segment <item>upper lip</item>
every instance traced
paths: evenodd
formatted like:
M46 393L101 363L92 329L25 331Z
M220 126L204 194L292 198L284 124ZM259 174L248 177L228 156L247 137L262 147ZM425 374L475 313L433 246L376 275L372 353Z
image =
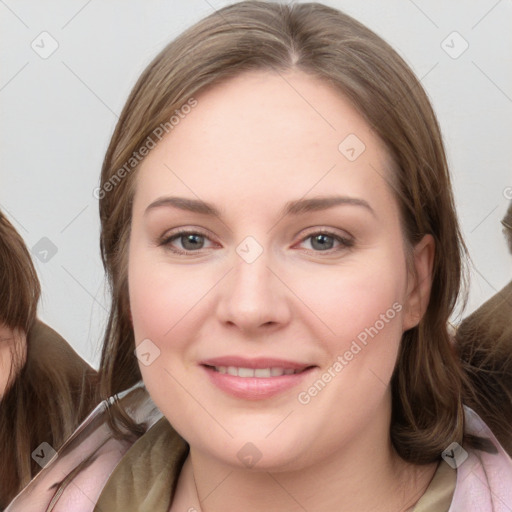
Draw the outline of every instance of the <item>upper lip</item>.
M220 357L212 358L202 361L201 364L209 366L228 366L257 369L270 368L281 368L288 369L301 370L315 365L276 358L262 357L248 359L248 358L237 356L222 356Z

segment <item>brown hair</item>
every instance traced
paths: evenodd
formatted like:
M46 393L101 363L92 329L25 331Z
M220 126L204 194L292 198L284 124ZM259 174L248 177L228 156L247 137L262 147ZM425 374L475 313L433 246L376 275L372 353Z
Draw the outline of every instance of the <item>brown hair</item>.
M504 217L501 221L501 223L503 226L503 230L507 243L509 251L512 255L512 201L511 201Z
M37 306L40 294L40 284L29 253L21 237L0 211L0 323L12 330L17 330L26 336L26 361L18 349L14 351L6 393L0 398L0 450L2 457L0 468L0 511L4 508L41 468L31 457L32 452L43 442L49 443L54 449L58 449L96 402L95 390L96 374L67 344L58 334L36 318Z
M328 82L350 101L384 142L394 163L394 190L401 212L404 235L410 249L427 233L432 234L436 244L431 297L425 314L418 326L404 333L392 382L392 413L391 438L399 454L409 462L426 463L438 459L442 451L454 440L462 444L464 422L462 393L465 377L447 331L448 320L456 304L461 284L466 279L463 263L466 250L457 221L446 158L439 126L427 96L418 80L403 59L381 38L353 18L335 9L316 3L286 5L259 1L244 1L223 8L195 24L167 46L148 66L135 85L121 114L103 162L100 187L101 250L112 291L112 306L105 335L101 366L101 394L107 397L136 383L141 377L134 351L134 338L129 316L127 269L128 246L136 170L120 173L155 128L168 121L173 112L206 87L216 84L249 70L272 70L279 73L297 69ZM128 421L121 410L114 410L113 421Z
M470 385L480 391L478 395L473 394L468 397L467 404L477 412L491 428L508 453L512 455L512 324L512 281L492 297L464 320L456 330L456 343L464 368L470 379ZM509 249L512 255L512 201L505 216L501 221Z
M21 328L27 333L36 318L36 310L41 291L36 271L34 267L27 249L22 239L15 229L5 216L0 211L0 302L1 306L0 315L0 322L12 329Z

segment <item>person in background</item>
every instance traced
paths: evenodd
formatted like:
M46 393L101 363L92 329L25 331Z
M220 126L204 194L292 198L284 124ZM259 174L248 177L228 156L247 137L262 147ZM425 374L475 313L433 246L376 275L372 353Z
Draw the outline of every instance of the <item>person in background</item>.
M473 398L467 402L487 423L508 453L512 456L512 279L507 285L461 322L456 331L455 338L463 365L474 387L480 390L480 394L468 394ZM501 222L510 253L512 254L512 201L505 215ZM507 417L507 423L503 423L503 416Z
M0 467L0 510L4 509L13 498L35 475L42 468L33 455L44 441L56 451L96 403L96 371L83 361L59 334L37 318L37 306L41 290L36 271L24 241L2 212L0 212L0 452L2 456Z

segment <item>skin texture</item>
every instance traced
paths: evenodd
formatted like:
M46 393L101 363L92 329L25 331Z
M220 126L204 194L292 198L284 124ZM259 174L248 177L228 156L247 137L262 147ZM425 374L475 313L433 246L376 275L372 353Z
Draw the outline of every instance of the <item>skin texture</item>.
M4 395L6 390L9 379L9 375L11 368L14 351L21 354L24 359L26 356L26 338L24 333L20 329L13 330L0 323L0 398Z
M297 70L281 75L253 70L196 95L198 106L146 157L138 171L129 248L129 290L136 345L149 338L161 353L150 365L139 364L150 395L177 431L188 441L192 449L181 474L172 510L238 510L250 499L252 511L407 510L419 499L432 477L436 464L416 468L404 462L394 452L389 437L391 398L389 386L402 333L418 323L429 300L434 241L428 234L413 250L417 279L408 270L397 202L388 183L391 173L385 148L356 110L339 93L324 83ZM298 386L265 400L246 400L229 396L212 384L200 364L205 359L227 355L276 357L317 366ZM401 309L308 404L299 403L298 396L326 373L363 330L374 325L395 304ZM338 195L365 200L371 208L347 204L320 211L284 216L280 212L288 201ZM221 212L222 218L163 206L147 209L151 203L169 195L212 202ZM349 134L355 134L367 147L355 161L349 161L337 148ZM248 235L254 238L264 252L249 264L235 250ZM249 441L261 456L254 467L247 467L236 455ZM204 235L187 244L187 237L168 240L178 227ZM322 229L353 242L348 247L334 238L319 240L318 233ZM196 251L187 255L174 253L171 249Z

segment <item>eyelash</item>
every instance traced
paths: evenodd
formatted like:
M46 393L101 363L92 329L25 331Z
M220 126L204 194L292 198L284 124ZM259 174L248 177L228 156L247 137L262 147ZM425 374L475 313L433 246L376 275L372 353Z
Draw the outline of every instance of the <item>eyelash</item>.
M333 232L323 229L321 229L310 233L301 239L302 242L319 235L325 235L339 242L341 247L329 249L324 251L320 251L312 249L307 249L307 253L322 254L327 254L331 255L342 250L350 249L354 244L354 239L343 237ZM194 251L177 249L171 246L171 242L186 235L199 235L205 238L209 239L209 236L199 230L188 230L184 229L163 237L157 245L165 247L175 254L186 255L200 254L201 249Z

